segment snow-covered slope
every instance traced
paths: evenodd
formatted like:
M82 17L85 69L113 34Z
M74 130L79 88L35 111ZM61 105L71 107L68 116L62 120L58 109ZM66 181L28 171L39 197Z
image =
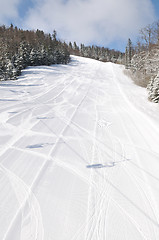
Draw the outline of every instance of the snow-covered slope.
M34 67L26 69L18 81L0 82L0 240L138 240L159 240L159 126L158 122L159 114L158 105L148 102L145 90L133 84L130 79L122 73L123 67L110 63L103 63L93 60L72 56L72 61L68 66Z

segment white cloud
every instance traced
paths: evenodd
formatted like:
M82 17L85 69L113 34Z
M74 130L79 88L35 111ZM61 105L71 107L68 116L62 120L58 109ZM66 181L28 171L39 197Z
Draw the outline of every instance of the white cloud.
M13 19L14 19L18 17L18 4L19 4L21 0L0 0L0 24L7 24L9 19L10 22L12 18Z
M154 11L153 6L150 0L36 0L36 4L34 5L34 9L30 9L23 26L25 27L37 29L37 28L42 29L51 33L55 28L63 39L67 41L69 40L73 41L75 40L79 43L83 43L88 44L92 43L101 44L107 45L114 41L119 40L119 41L127 39L129 36L133 38L137 34L139 29L147 24L152 23L155 19L155 15Z

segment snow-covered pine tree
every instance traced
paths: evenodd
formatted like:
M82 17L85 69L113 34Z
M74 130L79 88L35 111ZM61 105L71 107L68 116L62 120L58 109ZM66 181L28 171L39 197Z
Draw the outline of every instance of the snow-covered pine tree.
M133 52L132 42L130 38L128 40L128 61L129 67L131 67L131 63Z
M131 66L131 62L133 54L133 50L132 43L131 39L129 37L128 42L126 47L125 56L125 65L126 69L129 69Z
M0 79L1 81L4 80L3 71L3 67L1 63L1 58L0 60Z
M128 49L126 45L125 54L125 68L128 69Z
M36 65L43 65L43 58L41 48L38 48L36 52Z
M41 57L42 65L48 65L48 60L47 53L45 49L44 45L42 45L41 50Z
M16 78L16 69L13 64L9 59L8 62L6 66L6 70L5 77L6 79L15 80Z
M83 58L84 54L84 44L80 44L80 56L82 56Z
M37 54L34 48L33 47L30 53L30 62L31 66L36 66L37 56Z
M39 65L48 65L58 63L68 63L70 59L69 55L68 46L64 43L57 39L56 35L56 31L54 31L52 37L51 34L46 34L42 31L38 30L38 28L36 32L32 31L25 31L16 27L14 28L12 24L11 27L7 28L4 26L0 26L0 80L5 80L13 78L16 73L16 76L20 75L22 69L23 69L30 65L34 66ZM12 68L11 63L14 67Z
M21 71L24 67L24 62L23 57L18 54L16 54L13 59L14 59L13 62L14 60L14 64L17 70L17 75L20 75L21 73Z
M25 44L27 43L21 42L18 48L18 50L16 54L14 54L13 59L13 63L16 68L16 72L18 76L19 75L21 74L21 70L25 68L27 67L25 66L28 66L30 62L29 61L29 45Z
M151 78L150 82L147 87L148 90L149 100L154 102L157 103L159 102L159 71L157 75L154 79L154 77Z
M73 48L74 50L78 50L79 49L75 41L73 44Z
M5 64L3 56L0 56L0 78L1 82L3 80L5 80L4 69L5 71Z

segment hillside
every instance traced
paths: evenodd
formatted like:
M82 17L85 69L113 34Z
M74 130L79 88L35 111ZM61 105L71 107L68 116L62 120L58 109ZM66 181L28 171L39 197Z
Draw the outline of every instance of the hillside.
M124 67L111 63L103 63L95 60L72 56L69 65L33 66L22 70L22 76L15 81L10 80L0 83L0 187L0 239L5 240L100 240L104 239L113 240L128 240L159 239L159 191L158 187L159 157L159 110L158 105L148 102L145 89L137 86L123 73Z
M29 66L37 66L44 65L48 66L54 64L67 64L70 59L70 55L68 50L68 46L64 43L57 39L57 34L54 29L52 36L51 34L47 34L42 31L37 29L36 31L30 30L25 30L19 29L11 24L9 28L4 25L0 27L0 81L9 80L15 80L21 74L21 70Z
M158 103L159 101L159 21L157 21L152 23L141 29L140 28L138 39L136 46L133 45L131 40L129 37L125 53L125 65L126 69L131 69L128 71L124 71L128 74L129 74L137 85L147 88L148 98L151 102Z

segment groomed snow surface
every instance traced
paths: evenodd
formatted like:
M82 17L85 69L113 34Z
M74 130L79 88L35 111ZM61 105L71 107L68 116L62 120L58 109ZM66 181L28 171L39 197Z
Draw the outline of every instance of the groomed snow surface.
M146 90L134 85L132 81L124 75L122 66L109 63L103 63L93 60L73 56L70 65L63 65L31 67L23 71L22 76L16 81L0 82L0 240L7 240L151 240L159 240L159 111L158 104L153 104L147 101Z

